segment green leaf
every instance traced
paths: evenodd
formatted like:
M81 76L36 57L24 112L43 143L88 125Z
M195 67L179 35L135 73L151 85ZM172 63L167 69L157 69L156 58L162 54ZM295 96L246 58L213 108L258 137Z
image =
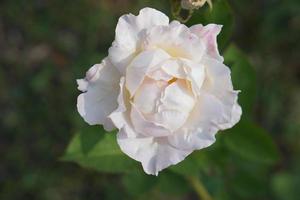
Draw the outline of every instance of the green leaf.
M130 194L134 196L139 196L144 194L151 190L157 182L158 181L157 177L145 174L144 172L140 171L141 172L133 173L129 173L123 176L122 182L129 194Z
M76 134L71 141L62 159L64 161L70 161L75 162L81 166L94 169L103 172L127 172L138 169L138 163L125 155L120 149L116 141L116 135L114 132L110 133L105 133L103 129L98 126L94 126L88 128L81 132Z
M198 175L201 169L205 168L205 164L206 166L208 163L204 153L201 151L195 151L190 155L183 161L177 164L170 167L170 170L178 174L185 175L183 176L190 175Z
M176 195L176 196L185 194L190 191L191 188L190 188L188 183L186 179L182 176L171 171L167 170L160 172L159 176L158 177L158 182L156 186L160 192L161 192L172 195Z
M261 163L272 164L279 160L279 152L269 133L268 134L265 130L253 123L244 119L242 119L235 127L228 131L226 131L227 137L225 137L225 144L227 145L228 149L237 154L249 160L259 162Z
M298 178L297 175L290 172L283 171L273 175L272 179L271 180L271 187L274 194L277 198L277 199L284 200L294 200L299 199L299 184L294 180Z
M224 55L225 59L225 63L231 68L231 73L233 84L235 89L241 90L241 93L239 94L239 98L238 100L242 107L243 111L243 113L250 114L252 110L254 103L256 95L256 75L254 69L251 65L247 58L236 46L232 45L226 50L226 51Z
M213 23L223 25L222 30L222 31L218 37L218 41L219 47L221 50L225 47L229 40L232 33L234 24L234 20L233 13L230 7L230 6L226 0L217 0L213 1L213 7L211 10L208 6L204 6L204 7L194 11L194 13L188 24L190 26L201 23L202 24L207 25L205 24Z
M243 170L239 169L238 171L235 171L235 176L231 179L230 180L230 187L239 198L240 199L264 199L267 193L266 186L268 183L268 178L265 173L261 173L260 171L256 170L254 172L250 170Z

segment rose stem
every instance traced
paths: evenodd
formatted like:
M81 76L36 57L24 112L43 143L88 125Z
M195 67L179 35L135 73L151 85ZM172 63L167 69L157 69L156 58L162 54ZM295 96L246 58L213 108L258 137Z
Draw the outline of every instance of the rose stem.
M191 185L194 189L197 194L201 200L213 200L212 198L203 184L198 178L193 176L189 176L188 178L187 176L187 179Z

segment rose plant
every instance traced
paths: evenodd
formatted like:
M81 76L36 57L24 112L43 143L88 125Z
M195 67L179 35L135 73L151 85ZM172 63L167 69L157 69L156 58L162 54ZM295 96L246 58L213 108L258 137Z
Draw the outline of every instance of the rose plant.
M100 64L96 64L89 69L84 79L77 80L79 90L84 92L78 96L77 105L78 111L87 123L91 125L100 124L108 131L118 128L117 141L122 151L132 158L142 163L145 173L157 175L159 171L183 160L195 150L201 149L209 146L215 142L215 136L218 131L230 128L239 121L242 112L241 108L237 102L238 92L233 89L229 68L223 64L223 58L219 53L216 39L221 30L222 25L210 24L205 26L198 24L189 28L177 21L169 22L169 18L161 12L151 8L143 8L137 16L130 14L121 16L116 27L115 40L109 50L108 56Z

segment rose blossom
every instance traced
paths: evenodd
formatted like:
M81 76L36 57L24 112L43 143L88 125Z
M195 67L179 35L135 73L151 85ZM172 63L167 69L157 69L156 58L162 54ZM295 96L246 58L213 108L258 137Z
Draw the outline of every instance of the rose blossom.
M169 22L168 16L152 8L143 8L137 16L130 14L121 16L116 27L115 40L109 50L108 57L104 58L101 64L96 64L89 69L84 79L77 80L79 88L83 93L79 95L77 103L78 112L89 125L101 124L108 132L116 127L119 131L117 135L117 141L122 151L132 158L142 163L145 173L157 175L159 171L171 165L178 163L195 150L207 147L215 142L215 135L219 130L223 130L231 127L239 121L241 114L241 109L237 102L238 92L233 89L229 68L223 64L223 57L219 55L216 38L221 29L221 25L211 24L204 26L198 24L189 28L177 21Z

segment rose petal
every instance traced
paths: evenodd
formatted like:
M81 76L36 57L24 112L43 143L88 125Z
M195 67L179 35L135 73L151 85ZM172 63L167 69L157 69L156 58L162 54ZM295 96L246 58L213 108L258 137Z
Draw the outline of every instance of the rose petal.
M223 130L231 128L237 123L239 122L242 114L242 110L240 105L238 104L237 100L237 96L236 94L236 99L232 109L231 112L231 120L226 123L222 124L219 125L219 127Z
M126 125L131 123L130 117L130 110L129 100L129 96L126 91L125 84L125 78L123 77L121 77L119 84L119 91L120 91L117 99L118 105L117 109L116 109L108 116L116 127L119 129L123 128Z
M161 67L163 71L169 75L169 76L174 77L181 79L185 79L186 77L186 73L184 69L183 64L181 59L171 59L167 60L163 63L162 63Z
M222 62L224 61L223 57L219 54L217 42L217 36L220 32L222 28L222 25L213 24L209 24L205 26L201 25L202 24L198 24L191 27L190 28L191 32L195 34L203 41L206 47L206 53L213 58L214 58Z
M138 110L144 114L152 114L156 112L156 108L157 102L160 98L162 93L168 84L167 82L160 81L156 81L149 78L146 78L137 91L134 97L133 101Z
M159 25L168 25L169 21L168 17L163 13L157 10L150 8L145 8L139 11L139 15L135 16L131 14L124 15L120 17L116 29L116 33L115 40L112 45L112 46L109 50L109 57L114 65L116 66L123 75L125 75L126 67L139 50L140 48L140 39L144 36L141 32L154 26Z
M149 30L147 33L146 39L143 42L143 48L146 49L161 48L169 54L174 58L184 58L193 60L196 62L200 61L205 50L205 46L201 41L195 34L191 32L189 28L182 24L176 21L172 21L169 26L156 26Z
M185 79L191 82L194 94L198 95L201 93L200 91L205 77L204 68L202 64L193 62L189 60L185 59L170 59L162 64L162 68L165 72L171 76L182 79Z
M168 137L170 143L175 147L180 149L189 150L201 149L209 146L215 142L215 135L219 129L216 125L218 123L223 123L224 119L223 112L223 106L218 99L211 95L207 94L203 94L195 106L186 124L184 124L183 128L174 133L173 135Z
M113 124L111 122L107 117L117 106L118 86L117 86L119 79L120 75L117 69L112 66L108 59L104 59L101 64L97 64L90 68L86 75L86 78L84 79L77 80L79 89L86 92L79 95L77 101L77 105L78 111L85 121L91 125L102 124L106 130L110 130L114 128Z
M135 57L134 59L128 67L127 69L126 76L126 87L129 91L132 98L133 97L139 86L140 86L144 79L148 71L153 67L164 61L170 57L167 53L160 49L155 49L157 50L152 50L144 51Z
M168 74L160 68L158 69L154 69L154 70L147 73L147 76L150 78L159 82L167 82L173 78L172 76Z
M177 149L170 145L165 137L156 138L150 137L130 137L130 128L125 127L120 130L117 136L117 140L120 147L122 151L132 158L142 163L143 169L147 174L158 175L158 172L168 167L168 166L176 164L182 161L188 155L193 151L186 150L181 150Z
M156 122L153 122L149 121L146 119L144 117L135 106L136 105L132 104L131 111L131 115L130 115L133 126L135 131L140 134L145 136L156 137L160 137L170 135L172 134L169 130L165 128L161 125Z
M168 86L165 90L157 106L157 112L147 118L152 121L157 122L173 132L179 128L184 124L188 117L190 112L195 104L195 100L193 95L191 91L189 91L188 87L185 81L181 80L177 80Z
M222 63L214 59L205 58L203 61L207 74L206 79L203 85L203 90L213 95L218 98L223 105L223 109L227 117L227 121L224 122L224 124L219 124L219 127L222 129L230 128L236 124L240 119L242 112L241 108L237 102L238 95L238 91L234 91L231 79L230 69Z

